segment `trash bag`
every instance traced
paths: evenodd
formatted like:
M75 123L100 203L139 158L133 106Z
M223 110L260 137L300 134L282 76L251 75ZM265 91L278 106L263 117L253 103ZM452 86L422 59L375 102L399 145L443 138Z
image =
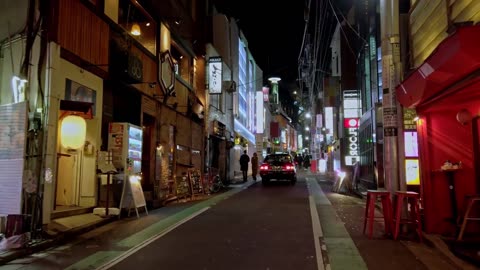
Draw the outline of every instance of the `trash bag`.
M29 232L18 235L15 235L7 238L5 237L0 239L0 251L4 251L14 249L23 248L28 242L30 238L30 234Z

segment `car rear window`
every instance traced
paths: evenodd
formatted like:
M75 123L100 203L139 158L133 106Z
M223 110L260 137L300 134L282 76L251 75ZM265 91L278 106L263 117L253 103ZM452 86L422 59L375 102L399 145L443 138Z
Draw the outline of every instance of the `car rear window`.
M265 158L264 162L268 163L273 162L292 162L291 156L287 155L269 155Z

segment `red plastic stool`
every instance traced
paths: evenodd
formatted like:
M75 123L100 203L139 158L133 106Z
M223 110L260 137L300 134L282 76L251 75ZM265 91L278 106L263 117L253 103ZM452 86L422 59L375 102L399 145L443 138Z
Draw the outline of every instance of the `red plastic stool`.
M385 223L385 233L387 234L391 233L392 223L392 206L390 196L391 195L389 191L375 190L367 190L367 199L365 211L364 222L363 234L365 234L366 226L369 221L369 238L372 238L373 231L373 227L374 219L383 218ZM383 216L375 216L375 204L378 198L381 198L382 206Z
M419 193L415 192L407 191L395 191L396 198L395 217L393 221L395 225L394 232L394 239L396 240L398 237L400 229L400 224L412 224L416 225L416 231L419 237L420 241L422 241L422 230L420 218L419 200L420 198ZM409 201L411 206L410 209L410 215L406 214L410 218L403 219L401 218L402 208L403 203L405 198L409 204Z

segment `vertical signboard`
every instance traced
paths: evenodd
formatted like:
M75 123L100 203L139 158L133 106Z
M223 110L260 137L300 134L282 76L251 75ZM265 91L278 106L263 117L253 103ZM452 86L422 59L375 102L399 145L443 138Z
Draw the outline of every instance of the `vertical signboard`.
M222 58L220 57L210 57L208 63L208 70L209 94L221 94L222 92Z
M326 132L327 138L325 139L327 139L333 136L334 128L334 120L333 107L325 107L325 125L327 129L327 134Z
M346 151L344 158L345 162L345 165L350 166L354 165L356 161L359 161L359 134L358 129L360 124L361 106L360 96L358 90L343 90L343 101L344 125L345 137L346 139L344 144Z
M260 90L256 92L256 96L255 105L256 103L255 110L255 129L256 133L264 133L264 114L263 116L264 108L264 99L263 94Z
M344 119L344 125L346 132L346 136L347 140L345 160L345 165L350 166L354 165L355 162L359 160L359 150L358 135L359 119L357 118L348 118Z

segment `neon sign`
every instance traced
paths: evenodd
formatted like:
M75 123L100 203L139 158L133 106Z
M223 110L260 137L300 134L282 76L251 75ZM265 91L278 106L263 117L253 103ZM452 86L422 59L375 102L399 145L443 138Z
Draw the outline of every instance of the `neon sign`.
M345 119L344 120L344 126L346 130L347 138L347 154L345 157L345 163L350 166L354 164L359 158L359 154L358 133L359 119L357 118L347 118Z

